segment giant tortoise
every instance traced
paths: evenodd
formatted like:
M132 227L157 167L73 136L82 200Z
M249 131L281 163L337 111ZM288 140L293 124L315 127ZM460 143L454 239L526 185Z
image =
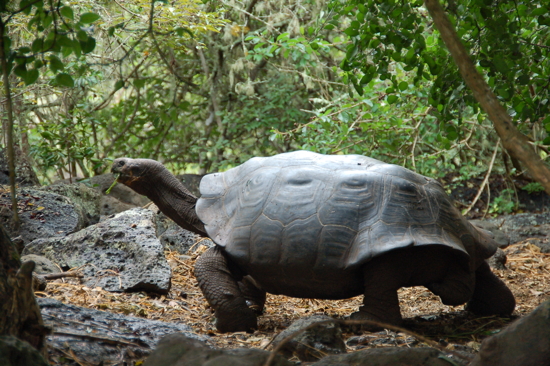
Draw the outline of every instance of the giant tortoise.
M263 310L266 292L302 298L342 299L364 294L363 306L350 318L370 320L398 325L402 322L398 301L397 290L402 287L425 286L447 305L458 305L468 302L467 309L479 315L510 315L515 307L514 296L504 283L492 273L485 260L496 251L497 245L488 233L470 224L454 206L452 201L438 182L404 168L359 155L323 155L306 151L296 151L268 157L257 157L225 172L206 175L200 183L201 198L196 199L161 163L147 159L118 158L113 163L112 172L119 175L117 180L152 200L160 210L182 227L212 239L217 245L204 253L196 262L195 274L204 296L215 311L217 329L222 332L251 331L257 327L256 311Z

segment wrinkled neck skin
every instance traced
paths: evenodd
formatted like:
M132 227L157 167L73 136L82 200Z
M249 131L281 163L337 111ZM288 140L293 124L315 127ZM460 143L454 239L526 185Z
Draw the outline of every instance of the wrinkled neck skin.
M141 182L139 189L131 187L139 193L144 195L154 202L163 213L183 228L205 237L209 236L205 232L204 225L198 217L195 210L197 198L187 190L183 184L165 168L161 167L162 170L157 174L147 175L155 178L146 182Z

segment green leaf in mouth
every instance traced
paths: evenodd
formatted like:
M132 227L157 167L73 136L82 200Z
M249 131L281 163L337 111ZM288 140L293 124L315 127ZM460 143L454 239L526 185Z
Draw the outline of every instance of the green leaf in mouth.
M113 182L110 187L106 190L106 194L110 194L111 189L117 184L117 180L120 175L120 173L116 174L115 174L114 178L115 178Z

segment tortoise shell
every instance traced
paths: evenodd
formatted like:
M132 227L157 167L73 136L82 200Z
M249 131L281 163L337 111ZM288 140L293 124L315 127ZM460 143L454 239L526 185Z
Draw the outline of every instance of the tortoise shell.
M457 253L466 254L477 262L492 255L497 249L495 242L470 224L455 207L441 185L435 180L415 173L405 168L358 155L324 155L306 151L296 151L268 157L254 158L239 166L222 173L209 174L202 179L200 186L201 198L197 201L196 211L210 237L239 264L252 263L256 265L303 266L313 269L331 268L352 269L362 265L371 259L392 250L411 246L442 245L455 249ZM479 263L471 263L475 269Z

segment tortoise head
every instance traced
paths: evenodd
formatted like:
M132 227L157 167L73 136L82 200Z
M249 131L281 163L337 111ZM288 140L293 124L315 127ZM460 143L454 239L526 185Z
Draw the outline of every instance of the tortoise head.
M111 172L117 176L117 181L127 186L140 194L147 195L146 193L159 177L159 174L168 173L165 167L160 163L154 160L148 159L119 158L114 160L112 165Z

